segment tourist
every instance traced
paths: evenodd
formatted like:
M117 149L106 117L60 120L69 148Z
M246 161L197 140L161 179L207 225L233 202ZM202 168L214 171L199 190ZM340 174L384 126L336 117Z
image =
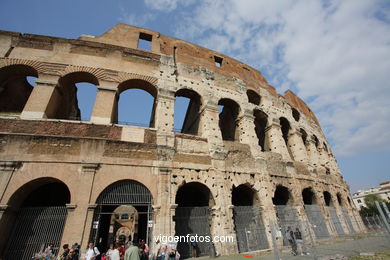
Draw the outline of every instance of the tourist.
M69 254L65 257L67 258L63 258L66 260L78 260L78 256L76 251L73 247L69 250Z
M93 242L90 242L86 251L85 259L88 260L93 260L97 259L98 256L100 256L100 253L97 247L95 247Z
M145 241L145 240L142 239L140 242L140 245L144 245L145 247L144 253L145 252L147 254L149 254L149 248Z
M66 259L67 255L68 257L69 251L70 251L69 246L68 244L64 244L63 247L63 252L60 256L60 260Z
M297 248L297 252L298 252L302 255L307 255L306 248L303 242L302 234L299 229L300 228L296 228L296 232L295 230L294 235L296 242Z
M145 251L145 244L141 244L139 247L140 260L148 260L148 255Z
M286 233L285 232L286 238L288 241L290 245L292 250L292 253L295 257L297 254L297 247L295 239L293 230L291 230L291 227L288 227Z
M74 254L77 260L78 259L80 258L80 246L77 242L73 244L72 247L74 250Z
M124 260L140 260L139 248L134 244L131 244L125 252Z
M192 258L196 258L197 256L198 245L196 241L191 241L191 248L192 254Z
M119 243L116 243L115 245L115 249L114 247L111 243L110 248L107 252L107 255L109 260L119 260L121 259L119 250L117 249L120 247Z

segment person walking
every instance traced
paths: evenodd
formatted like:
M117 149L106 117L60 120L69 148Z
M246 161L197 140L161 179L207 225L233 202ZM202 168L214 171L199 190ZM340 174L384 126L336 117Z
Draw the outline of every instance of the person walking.
M290 226L287 229L286 234L285 232L286 238L288 241L290 245L292 250L292 253L295 257L297 254L297 247L294 235L294 233Z
M97 247L95 247L93 242L90 242L87 249L85 257L86 260L96 260L99 255L100 257L100 253Z
M140 256L139 249L136 245L132 244L131 244L125 252L124 260L140 260Z
M307 255L306 248L303 242L302 234L299 229L300 228L296 228L295 233L294 231L294 235L296 242L297 248L297 252L301 254L302 255Z

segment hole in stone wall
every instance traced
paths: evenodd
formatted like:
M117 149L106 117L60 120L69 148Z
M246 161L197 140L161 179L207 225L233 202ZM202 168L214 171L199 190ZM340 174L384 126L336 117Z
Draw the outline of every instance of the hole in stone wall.
M292 115L294 119L298 122L300 118L300 114L297 109L293 108L292 109Z
M337 200L340 206L343 206L342 197L340 193L338 193L336 194Z
M221 67L222 66L223 58L216 56L214 56L214 60L216 68L217 67Z
M247 95L249 103L256 104L254 105L259 105L261 100L260 94L259 96L255 91L254 91L250 89L248 90L247 91Z
M137 48L150 51L152 46L152 35L140 32Z
M301 128L300 130L301 134L302 140L305 146L307 145L307 136L308 136L305 130Z

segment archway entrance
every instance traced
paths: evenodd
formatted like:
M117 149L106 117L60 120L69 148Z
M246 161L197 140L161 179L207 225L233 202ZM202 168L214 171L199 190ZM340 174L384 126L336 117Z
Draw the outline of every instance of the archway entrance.
M283 235L283 241L284 245L289 245L286 234L288 230L292 230L295 232L299 230L305 237L306 233L306 229L301 220L299 220L296 208L293 204L293 199L291 194L288 188L281 185L277 185L272 199L274 204L278 221L279 226Z
M329 214L331 221L333 225L334 229L338 235L344 235L344 232L340 221L335 208L334 207L331 194L327 191L324 191L323 194L325 204L325 208L326 208Z
M240 185L237 187L233 187L232 193L233 215L239 253L246 252L268 248L269 246L264 225L260 207L258 206L259 202L258 198L253 190L246 185Z
M9 206L18 208L15 212L9 212L8 225L12 226L7 245L4 259L11 260L30 260L37 253L46 247L51 243L54 245L54 253L58 252L67 215L67 211L66 204L70 202L70 192L65 184L55 179L48 179L44 178L30 182L19 189L13 196L10 201Z
M316 197L312 188L308 187L308 188L303 189L302 194L303 201L306 214L315 234L316 238L320 239L323 238L327 238L330 236L326 223L324 216L319 205L317 205L318 202Z
M175 232L177 236L198 235L203 237L210 236L210 213L209 207L213 206L214 202L210 190L203 184L195 182L191 182L180 187L176 195L176 204L178 204L175 215ZM179 242L177 248L182 258L191 257L192 249L190 242L186 242ZM206 241L198 241L196 249L197 253L197 256L204 256L209 254L211 243L207 243Z
M149 244L152 230L149 226L149 222L152 218L152 196L149 190L141 183L131 180L122 180L114 183L107 187L98 197L96 202L97 206L95 210L90 237L90 241L92 241L98 246L99 250L106 251L109 247L109 245L118 242L123 244L129 241L143 239Z

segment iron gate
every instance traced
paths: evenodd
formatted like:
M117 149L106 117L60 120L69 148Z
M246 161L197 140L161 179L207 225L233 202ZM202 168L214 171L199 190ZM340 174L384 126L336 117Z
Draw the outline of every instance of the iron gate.
M355 231L353 227L352 222L349 215L347 210L345 208L341 207L342 212L346 223L348 227L350 233L354 233Z
M60 246L63 231L67 215L67 208L64 206L58 206L56 207L31 207L21 208L17 215L16 219L5 254L5 259L10 260L31 260L34 255L43 249L46 248L49 243L53 243L56 255L57 254Z
M303 240L306 241L307 234L307 230L303 224L303 222L298 219L297 213L296 209L292 206L282 205L278 205L276 206L275 206L278 219L278 223L280 228L283 235L283 244L285 245L289 245L289 243L286 237L286 234L289 227L294 233L298 228L300 232L301 232Z
M152 197L150 191L142 184L136 181L130 180L123 180L112 184L105 189L99 196L96 201L97 205L94 214L90 235L90 241L94 241L97 246L99 243L99 233L101 225L101 219L103 215L111 214L116 207L123 205L130 205L142 209L142 213L137 209L138 212L146 216L146 223L144 223L144 227L146 230L146 235L145 240L149 245L151 241L152 225L149 221L152 221L152 210L151 206L152 202ZM104 247L107 245L99 245ZM107 243L113 242L111 240Z
M260 207L248 206L234 206L233 211L234 221L238 247L239 252L246 252L269 248L269 246L263 221L261 212Z
M330 215L331 219L332 222L338 235L343 235L345 234L340 221L337 214L336 209L334 207L326 206L326 208L328 211Z
M309 221L312 226L312 228L316 237L316 238L320 239L322 238L326 238L330 237L330 236L324 217L322 213L319 205L304 205L305 210Z
M209 207L176 207L175 222L175 228L177 236L185 236L188 234L192 235L205 236L209 236L211 240L210 232L209 215ZM190 242L179 242L177 248L182 258L191 257L191 247ZM197 249L198 256L202 256L209 255L211 243L202 242L204 243L198 243Z

